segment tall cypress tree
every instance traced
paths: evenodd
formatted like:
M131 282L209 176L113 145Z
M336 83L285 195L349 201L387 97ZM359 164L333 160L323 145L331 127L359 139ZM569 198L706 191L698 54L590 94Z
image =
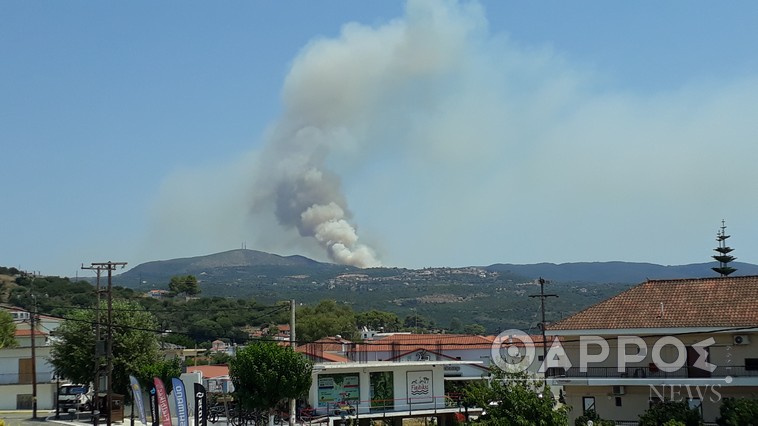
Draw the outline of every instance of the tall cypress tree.
M719 266L711 268L714 271L720 274L720 276L725 277L736 271L736 269L728 265L728 264L736 259L735 257L728 254L734 250L727 246L725 242L730 236L725 234L725 230L726 228L724 219L722 221L722 225L719 232L717 232L717 240L719 243L718 247L714 249L718 254L711 257L719 262Z

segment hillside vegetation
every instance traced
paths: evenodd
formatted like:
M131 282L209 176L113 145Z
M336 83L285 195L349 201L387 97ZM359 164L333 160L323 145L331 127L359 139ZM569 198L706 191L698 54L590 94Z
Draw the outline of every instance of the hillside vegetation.
M560 297L547 299L546 320L553 322L615 295L648 278L680 278L712 275L709 264L687 265L678 267L619 262L564 264L511 265L501 264L484 267L405 269L401 268L380 268L362 269L318 262L299 256L284 257L251 250L233 250L212 255L145 263L114 277L114 296L135 300L158 317L162 332L170 330L168 339L185 345L202 344L221 337L238 343L248 339L251 329L288 322L287 301L295 299L304 315L321 301L333 300L345 316L339 319L342 334L347 324L358 325L352 315L376 311L394 316L392 323L410 329L429 332L459 332L463 330L494 334L513 327L537 334L540 309L539 298L532 297L540 291L534 280L541 276L549 280L545 290ZM93 279L71 282L68 278L13 275L0 275L0 301L30 309L34 300L40 313L63 316L75 308L95 309ZM199 298L188 298L181 295L160 299L146 297L146 292L153 289L169 290L170 281L177 276L192 276L198 279ZM740 273L758 273L756 265L737 264Z

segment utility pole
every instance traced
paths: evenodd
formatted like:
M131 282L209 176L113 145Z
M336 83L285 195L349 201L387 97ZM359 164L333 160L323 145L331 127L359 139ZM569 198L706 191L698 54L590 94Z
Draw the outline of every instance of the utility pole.
M94 373L95 377L93 383L94 404L92 409L93 413L92 418L93 422L93 426L97 426L99 419L99 396L100 388L101 366L100 359L104 354L104 348L101 341L100 324L100 300L101 295L100 282L101 271L105 269L100 266L92 266L86 267L82 264L81 269L86 270L95 270L96 274L96 290L95 325Z
M292 350L294 351L296 347L295 319L295 308L296 306L294 298L290 302L291 313L290 320L290 342ZM296 422L296 398L290 398L289 403L289 426L295 426Z
M35 334L36 326L36 297L33 292L33 285L36 277L33 272L30 284L30 295L32 299L32 312L30 313L31 343L31 358L32 394L32 419L37 421L37 388L36 365L36 332Z
M544 286L547 281L541 277L537 280L540 285L540 295L531 295L528 297L539 297L541 304L541 322L539 323L539 327L541 331L542 337L543 359L543 365L546 360L547 352L546 332L545 309L545 299L549 297L560 297L555 294L544 294ZM545 378L547 375L547 369L545 369Z
M111 426L112 422L112 404L113 386L112 382L113 370L113 323L112 290L112 272L118 267L124 268L127 262L97 262L91 263L91 266L85 269L94 269L98 271L98 279L99 277L99 271L104 270L108 271L107 302L107 316L108 320L107 325L106 356L106 372L107 380L106 387L107 389L105 406L107 411L106 422L107 426ZM94 424L97 425L97 417L93 412ZM98 312L99 310L99 289L98 291ZM99 368L99 362L96 368Z

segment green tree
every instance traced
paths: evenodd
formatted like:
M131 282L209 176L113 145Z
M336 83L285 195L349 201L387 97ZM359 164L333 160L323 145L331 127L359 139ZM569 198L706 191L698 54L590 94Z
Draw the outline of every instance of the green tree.
M197 341L213 341L224 335L225 331L217 322L210 319L203 318L189 325L188 330L188 334Z
M0 310L0 349L11 347L15 347L17 343L15 339L15 333L16 327L11 314L4 310Z
M178 275L172 277L169 284L169 290L170 290L178 294L185 294L189 296L193 296L199 294L200 290L197 278L192 275Z
M410 330L416 332L420 332L426 330L432 329L434 326L434 321L430 320L423 316L415 312L412 314L406 316L403 322L403 325L406 330Z
M461 320L457 317L453 317L450 322L450 324L449 329L451 333L461 333L463 330L463 324Z
M170 384L172 378L181 376L182 370L182 362L180 358L172 358L170 359L160 359L148 364L141 365L138 371L135 372L135 376L143 386L153 383L153 378L156 377L160 378L163 383L168 384L165 389L170 393L173 388ZM131 392L126 394L131 396Z
M113 371L113 389L121 393L126 392L129 388L128 375L139 371L142 366L157 362L160 358L156 331L157 325L152 315L144 310L135 302L120 300L113 300L113 351L112 355ZM88 383L94 380L95 363L93 355L95 346L95 311L94 310L73 310L56 332L59 339L53 344L50 361L56 371L66 378L79 383ZM104 301L101 305L101 330L103 338L107 333L107 325L106 306ZM105 365L104 356L100 365Z
M590 420L593 421L594 426L614 426L615 422L611 420L605 420L600 417L595 410L589 410L586 411L583 415L575 419L575 426L586 426Z
M356 324L359 328L366 327L375 331L396 332L400 330L401 326L400 320L395 313L376 310L372 310L370 311L362 312L355 315L356 320Z
M310 341L314 341L327 336L341 335L343 338L351 340L357 336L357 330L354 312L350 306L343 304L339 304L333 300L322 300L319 304L314 307L309 306L301 307L297 313L297 334L298 340Z
M720 426L758 426L758 400L743 398L725 398L722 402L720 409L720 416L716 419L716 423Z
M690 408L687 401L663 401L652 405L644 414L640 416L639 426L661 426L668 421L673 420L681 422L686 426L700 426L702 422L699 410Z
M472 423L488 426L565 426L568 422L568 407L564 406L556 407L549 386L539 379L535 378L524 372L511 373L496 368L492 369L492 379L472 382L464 390L464 404L471 406L486 407L486 413Z
M464 334L473 335L481 335L485 334L485 327L479 324L468 324L464 326L463 331Z
M245 347L239 351L229 364L229 373L235 388L235 394L244 407L253 409L268 410L271 417L278 404L289 398L297 398L306 394L310 388L312 367L311 363L303 356L288 346L280 346L275 342L261 341Z

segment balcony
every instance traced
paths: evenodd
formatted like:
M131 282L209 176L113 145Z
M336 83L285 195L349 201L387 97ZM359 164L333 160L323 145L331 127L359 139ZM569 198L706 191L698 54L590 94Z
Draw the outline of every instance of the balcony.
M751 377L758 378L758 370L753 366L739 366L735 365L717 366L713 372L709 372L696 367L686 366L672 372L663 371L652 364L647 366L637 366L627 367L619 371L618 367L587 367L585 371L580 371L580 367L573 367L568 369L558 368L549 368L546 376L550 378L577 378L596 379L600 378L615 379L695 379L718 378L732 378Z

